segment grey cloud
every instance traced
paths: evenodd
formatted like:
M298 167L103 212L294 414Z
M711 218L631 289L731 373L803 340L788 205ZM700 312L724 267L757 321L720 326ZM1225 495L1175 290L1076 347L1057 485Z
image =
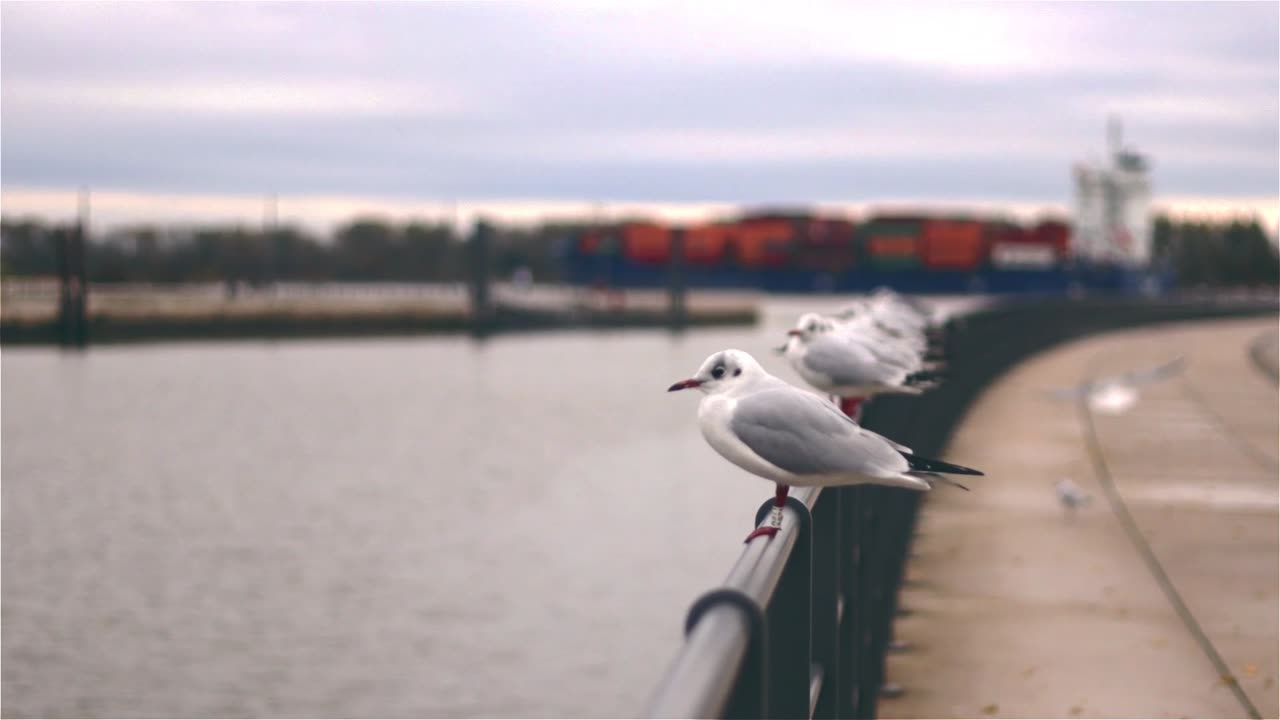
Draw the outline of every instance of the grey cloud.
M1169 96L1187 104L1223 103L1238 114L1171 113L1125 118L1131 141L1155 154L1159 189L1184 194L1273 194L1278 173L1276 4L1067 4L1016 6L1010 13L1048 12L1071 35L1070 56L1048 58L1039 71L958 73L935 67L856 59L690 65L609 52L607 32L584 37L579 24L558 21L572 7L510 4L103 4L84 22L52 5L4 4L0 49L3 182L8 185L65 186L83 183L134 190L209 192L346 192L395 196L526 197L760 202L893 195L1065 200L1069 195L1067 164L1084 149L1101 149L1103 117L1114 99ZM189 82L240 79L246 82L347 80L457 94L458 105L382 112L234 115L55 106L10 89L37 85L158 83L180 94ZM926 133L956 147L943 157L781 159L760 155L710 161L636 155L621 141L608 160L574 137L616 132L749 130L799 132L835 129L867 134ZM971 138L1008 137L1010 152L999 156L965 149ZM1053 152L1019 150L1020 136L1049 138Z

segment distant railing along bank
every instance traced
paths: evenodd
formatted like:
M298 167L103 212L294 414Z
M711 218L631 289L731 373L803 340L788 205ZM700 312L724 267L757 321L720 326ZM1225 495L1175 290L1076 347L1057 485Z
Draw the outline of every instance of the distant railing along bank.
M278 283L256 286L211 282L186 284L94 284L88 288L84 315L89 343L174 339L391 335L473 332L474 326L466 285L417 283ZM669 296L662 290L609 291L554 285L501 282L492 284L493 320L500 330L588 328L669 327ZM60 286L56 279L6 279L0 282L0 344L59 343L60 333ZM758 320L757 296L748 292L692 292L687 300L685 323L689 326L751 324Z
M892 639L892 621L923 494L896 488L864 486L827 489L797 488L789 499L781 531L771 540L757 539L748 545L722 585L697 599L686 616L684 643L651 698L645 714L650 717L875 718L885 680L885 656ZM1002 301L952 319L944 330L947 375L943 385L921 396L880 396L864 408L863 424L928 456L939 457L969 405L986 386L1020 360L1059 343L1099 332L1158 323L1269 314L1280 310L1275 296L1169 300L1082 300ZM762 504L755 519L759 526L772 506L772 497ZM982 493L980 477L971 491Z

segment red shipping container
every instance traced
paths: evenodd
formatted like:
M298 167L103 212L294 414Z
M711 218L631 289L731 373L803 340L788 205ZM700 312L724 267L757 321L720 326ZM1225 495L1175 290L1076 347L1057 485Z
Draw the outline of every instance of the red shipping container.
M1059 221L1042 221L1034 227L1030 234L1037 243L1053 246L1059 258L1068 255L1070 239L1070 228L1066 223Z
M795 228L793 222L781 220L762 220L738 223L732 227L732 239L737 251L737 258L741 264L748 267L775 266L785 263L795 238Z
M689 263L708 265L715 264L721 261L734 230L731 226L719 224L690 227L685 230L683 239L684 249L683 256Z
M928 220L922 225L921 240L921 255L924 266L930 268L968 270L976 268L985 261L988 248L982 222L966 220Z
M813 219L805 223L804 231L800 239L800 244L815 247L825 247L842 248L853 244L854 227L852 223L844 220L824 219Z
M620 228L624 256L633 262L645 264L665 264L669 258L671 240L669 230L664 226L647 223L629 223Z
M1015 224L1004 222L988 222L983 224L985 241L988 247L998 243L1012 243L1027 242L1031 240L1023 228Z
M904 235L874 235L866 238L866 246L868 254L873 257L886 256L917 256L918 242L916 236Z

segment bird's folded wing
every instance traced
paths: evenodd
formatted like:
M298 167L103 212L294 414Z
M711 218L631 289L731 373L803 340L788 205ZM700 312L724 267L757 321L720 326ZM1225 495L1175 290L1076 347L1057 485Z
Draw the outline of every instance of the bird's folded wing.
M791 387L776 387L754 393L739 400L730 421L730 430L755 453L783 470L799 475L852 474L874 477L908 470L906 461L894 446L883 438L861 428L818 397Z
M811 370L830 378L836 385L857 385L877 383L891 383L896 374L901 374L901 370L880 364L874 355L855 343L847 343L835 338L824 338L811 344L804 358L805 365Z

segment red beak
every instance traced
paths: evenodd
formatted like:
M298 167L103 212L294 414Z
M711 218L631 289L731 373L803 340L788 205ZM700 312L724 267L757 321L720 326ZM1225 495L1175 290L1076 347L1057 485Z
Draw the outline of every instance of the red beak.
M792 329L787 332L787 336L799 337L803 335L803 331L796 329Z
M685 389L698 387L702 384L700 381L692 379L687 379L676 383L668 388L668 392L671 392Z

